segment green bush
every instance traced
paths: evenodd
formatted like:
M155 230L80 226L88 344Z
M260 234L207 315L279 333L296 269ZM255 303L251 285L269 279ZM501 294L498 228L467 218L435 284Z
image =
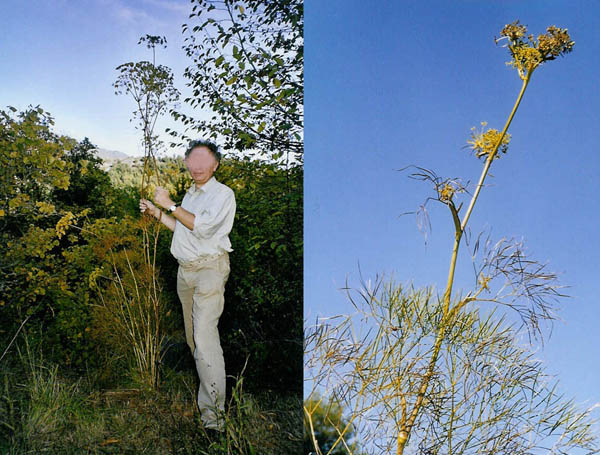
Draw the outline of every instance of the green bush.
M98 296L90 288L90 276L102 263L102 242L115 243L140 233L132 220L138 219L139 187L115 185L115 177L101 169L100 162L92 153L93 144L86 139L80 143L52 132L52 118L42 110L37 108L23 113L0 112L0 202L0 268L5 271L0 286L0 338L5 346L25 318L32 346L43 346L45 358L80 373L91 368L101 372L114 360L109 343L100 343L93 331L92 305ZM237 211L232 234L231 274L226 289L226 306L220 321L220 331L229 375L238 376L248 358L245 381L248 388L279 388L300 392L302 376L302 166L284 168L278 165L244 159L223 159L216 178L232 188L236 195ZM177 263L170 253L171 232L163 228L157 244L157 264L162 282L165 313L164 328L169 344L185 340L180 307L176 292ZM162 159L159 163L162 182L178 202L191 184L181 159ZM121 166L115 168L122 182L135 182L140 168ZM84 230L99 231L110 224L110 235L100 239Z
M231 274L227 285L225 310L220 320L220 332L229 370L240 371L247 354L249 360L246 372L246 380L249 386L280 388L300 392L302 384L302 279L303 275L302 168L296 167L286 170L271 164L238 160L225 162L219 170L218 178L233 189L236 195L237 207L235 223L230 237L234 251L230 254Z

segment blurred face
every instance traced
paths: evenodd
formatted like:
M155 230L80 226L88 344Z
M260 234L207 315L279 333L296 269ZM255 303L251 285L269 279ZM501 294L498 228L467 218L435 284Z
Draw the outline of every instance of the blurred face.
M197 186L200 186L206 183L212 177L218 166L218 162L207 147L200 146L193 149L184 161L190 174Z

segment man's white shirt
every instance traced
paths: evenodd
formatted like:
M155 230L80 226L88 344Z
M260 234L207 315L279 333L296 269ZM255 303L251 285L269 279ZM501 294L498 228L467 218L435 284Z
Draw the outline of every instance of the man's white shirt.
M193 230L188 229L177 219L171 246L171 252L176 259L181 262L193 261L207 255L212 255L232 251L229 235L233 224L236 208L235 196L230 188L216 180L214 176L199 189L194 183L185 195L181 205L182 208L194 214L195 218Z

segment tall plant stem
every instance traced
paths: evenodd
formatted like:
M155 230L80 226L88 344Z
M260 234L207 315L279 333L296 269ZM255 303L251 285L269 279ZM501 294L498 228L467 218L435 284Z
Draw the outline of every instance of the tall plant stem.
M420 411L438 360L441 348L450 319L448 315L455 315L450 310L452 290L458 253L462 237L492 162L496 156L497 152L519 106L530 80L534 68L530 68L525 77L520 92L499 138L492 151L488 156L486 160L476 188L461 224L455 223L455 237L450 264L447 284L443 300L443 316L439 325L430 360L426 371L422 378L415 403L408 419L400 430L397 440L397 455L402 455L412 429Z
M497 154L498 149L508 129L519 106L529 82L533 71L533 68L527 72L525 79L524 78L521 90L509 117L506 123L499 139L492 153L488 157L486 161L474 193L466 212L461 225L461 231L464 231L480 192L489 169L493 160Z

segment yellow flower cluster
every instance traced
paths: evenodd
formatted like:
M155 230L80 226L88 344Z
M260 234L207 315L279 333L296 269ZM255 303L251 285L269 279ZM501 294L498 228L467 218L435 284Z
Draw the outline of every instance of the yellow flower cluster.
M543 61L542 56L537 49L532 47L523 46L521 47L516 47L513 51L513 58L508 64L520 70L520 72L526 72L533 69L539 65Z
M456 188L449 183L445 183L445 184L441 186L438 190L439 200L442 202L447 203L451 201L456 191Z
M466 141L474 151L478 158L485 157L495 153L494 158L498 158L500 153L506 153L510 139L510 134L505 134L501 139L501 132L495 129L489 129L485 132L484 129L487 124L486 122L481 122L482 127L481 131L477 131L475 127L472 127L471 140Z
M543 61L552 60L561 55L572 51L575 42L571 40L567 29L561 29L555 26L549 26L545 35L538 35L538 49L542 55Z
M516 41L523 37L527 32L526 26L520 24L518 20L510 24L505 25L501 32L501 36L507 37L510 41Z
M517 68L520 76L523 79L541 64L547 61L552 60L561 55L571 52L575 43L571 39L567 30L554 26L548 27L546 33L538 36L536 41L533 35L526 36L527 28L518 21L514 22L506 25L501 32L501 38L495 41L497 42L503 39L509 40L506 46L510 51L512 59L507 64Z

